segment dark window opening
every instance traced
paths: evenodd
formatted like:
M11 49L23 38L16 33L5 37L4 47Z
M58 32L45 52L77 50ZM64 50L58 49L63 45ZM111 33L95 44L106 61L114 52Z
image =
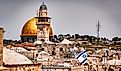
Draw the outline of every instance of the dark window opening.
M52 50L52 55L56 55L57 54L53 51Z
M63 48L60 48L60 51L63 51Z

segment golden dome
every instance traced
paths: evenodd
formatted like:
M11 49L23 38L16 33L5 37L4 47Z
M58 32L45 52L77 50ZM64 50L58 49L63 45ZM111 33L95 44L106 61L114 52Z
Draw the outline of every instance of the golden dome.
M33 18L26 22L22 29L21 36L37 36L37 28L36 23L38 20L38 19L34 17L35 18ZM52 36L53 35L53 31L51 25L49 28L49 36Z
M35 18L33 18L31 19L25 23L25 24L22 29L21 36L36 36L37 34L37 28L36 23L37 19Z

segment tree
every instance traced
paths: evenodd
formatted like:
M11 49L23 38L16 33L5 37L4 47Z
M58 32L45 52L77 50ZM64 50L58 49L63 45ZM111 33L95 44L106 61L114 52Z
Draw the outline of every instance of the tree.
M91 44L93 40L93 36L89 36L89 39L88 39Z
M118 37L114 37L113 39L112 37L112 41L114 41L114 46L116 43L117 40L118 42Z
M64 40L64 36L62 34L58 35L58 38L57 38L60 42Z
M118 37L114 37L113 39L112 37L112 41L118 41L120 39Z
M64 38L69 39L71 38L71 35L70 34L66 34L65 36L64 34Z
M81 36L79 34L75 34L75 39L77 39Z
M57 35L55 35L51 37L51 41L53 42L57 42Z
M84 35L84 39L87 40L89 40L89 35Z

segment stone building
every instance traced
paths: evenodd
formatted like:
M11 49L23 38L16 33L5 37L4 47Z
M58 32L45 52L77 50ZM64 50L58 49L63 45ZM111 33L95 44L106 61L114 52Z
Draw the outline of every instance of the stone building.
M4 65L3 64L2 60L3 62L3 41L4 33L4 29L0 27L0 66Z
M45 71L50 71L48 70L55 71L83 71L83 66L70 67L60 66L54 66L50 65L52 66L42 66L42 70Z
M39 63L34 63L31 61L26 57L20 54L8 49L3 46L4 29L2 28L0 28L0 71L41 71L41 64Z

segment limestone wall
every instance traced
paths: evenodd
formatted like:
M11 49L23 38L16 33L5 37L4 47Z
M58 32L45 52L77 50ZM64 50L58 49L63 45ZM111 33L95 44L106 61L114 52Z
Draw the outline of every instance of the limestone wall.
M28 65L24 64L26 65L7 65L3 67L8 69L0 69L0 71L41 71L41 65L39 64L32 64Z
M0 66L2 66L3 62L3 41L4 33L4 29L0 27Z

